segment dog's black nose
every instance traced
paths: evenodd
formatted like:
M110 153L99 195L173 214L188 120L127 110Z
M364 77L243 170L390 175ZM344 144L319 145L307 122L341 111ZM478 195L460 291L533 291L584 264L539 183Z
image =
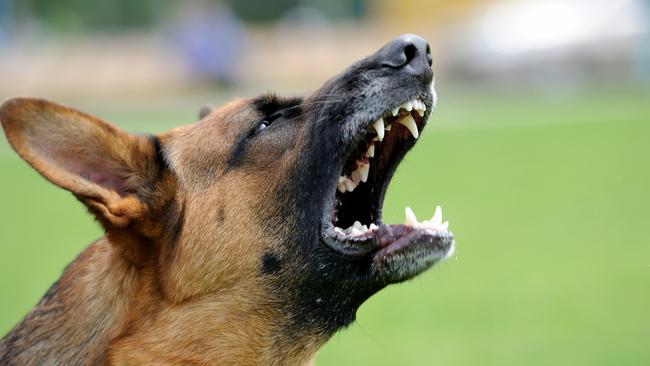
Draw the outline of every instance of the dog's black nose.
M412 34L405 34L394 39L384 46L377 54L377 59L382 65L396 69L401 69L412 74L426 78L430 80L432 76L432 72L431 68L432 62L432 58L428 42L422 37Z

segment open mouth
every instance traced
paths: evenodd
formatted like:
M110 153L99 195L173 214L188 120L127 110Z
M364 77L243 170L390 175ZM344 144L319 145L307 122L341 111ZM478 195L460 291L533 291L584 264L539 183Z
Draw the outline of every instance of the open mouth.
M329 210L325 215L322 236L326 244L339 253L356 256L371 255L374 267L378 270L383 270L407 267L407 273L400 273L401 277L410 277L429 267L436 262L451 255L453 251L453 235L448 231L449 221L443 221L441 207L437 207L431 219L419 221L411 209L406 207L404 224L382 224L382 205L387 187L399 163L410 148L415 144L430 113L433 96L426 94L411 99L396 106L392 106L382 113L363 130L358 138L355 146L343 165Z

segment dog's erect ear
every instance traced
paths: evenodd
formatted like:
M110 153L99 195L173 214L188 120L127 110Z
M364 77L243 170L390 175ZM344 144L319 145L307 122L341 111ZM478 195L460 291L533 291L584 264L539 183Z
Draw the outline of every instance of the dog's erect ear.
M213 111L213 107L205 105L201 107L199 111L199 119L203 119Z
M27 98L15 98L4 103L0 108L0 121L10 144L22 158L47 179L74 194L95 213L100 221L109 227L124 227L147 212L147 203L142 199L160 174L158 147L152 137L131 135L108 123L74 110L43 100Z

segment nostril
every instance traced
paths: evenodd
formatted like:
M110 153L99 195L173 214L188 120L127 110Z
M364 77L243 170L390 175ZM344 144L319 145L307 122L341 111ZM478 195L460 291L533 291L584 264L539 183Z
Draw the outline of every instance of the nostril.
M417 55L417 48L414 44L410 43L406 45L405 44L403 51L406 58L406 60L405 65L409 64Z
M376 58L382 66L396 69L400 69L409 66L408 72L422 73L426 75L432 64L432 59L430 47L427 41L421 37L411 34L405 34L394 39L377 52Z

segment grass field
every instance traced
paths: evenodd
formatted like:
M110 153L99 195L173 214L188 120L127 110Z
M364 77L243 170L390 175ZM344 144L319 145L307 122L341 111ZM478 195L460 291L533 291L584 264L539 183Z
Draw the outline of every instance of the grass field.
M431 215L436 204L441 204L457 240L457 254L447 262L408 283L390 287L372 298L360 308L356 324L334 336L318 356L318 365L590 365L650 365L650 357L650 213L650 93L620 92L546 97L539 95L441 95L441 102L419 144L405 160L391 186L385 208L385 222L402 222L404 205L410 205L420 217ZM88 243L102 233L72 196L50 185L10 152L4 139L0 144L0 334L6 333L42 295L64 267ZM194 110L136 112L89 110L122 123L126 129L157 130L192 119Z

